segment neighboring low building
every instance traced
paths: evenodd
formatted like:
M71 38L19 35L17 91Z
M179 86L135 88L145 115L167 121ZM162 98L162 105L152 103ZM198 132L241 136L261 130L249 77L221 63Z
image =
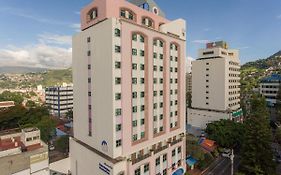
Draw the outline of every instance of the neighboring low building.
M275 106L276 102L276 98L279 90L279 88L281 85L281 75L275 74L273 74L270 76L262 79L260 83L260 94L264 95L269 106Z
M7 108L15 106L15 105L14 101L4 101L0 102L0 109L3 108Z
M73 85L71 84L69 85L65 84L61 85L63 86L57 86L49 87L45 88L45 95L46 103L50 108L50 113L55 116L61 117L63 116L69 111L73 109Z
M49 167L48 150L48 146L40 140L40 130L36 128L27 128L22 130L18 129L4 131L0 132L0 169L1 175L49 175Z

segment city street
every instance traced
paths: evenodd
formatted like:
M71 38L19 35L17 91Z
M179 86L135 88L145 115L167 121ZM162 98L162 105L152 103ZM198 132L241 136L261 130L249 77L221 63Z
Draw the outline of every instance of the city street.
M229 158L222 157L217 161L213 162L213 163L207 171L202 174L204 175L230 175L231 173L231 162ZM234 160L234 172L236 172L238 168L239 164L239 160L238 157L235 157Z

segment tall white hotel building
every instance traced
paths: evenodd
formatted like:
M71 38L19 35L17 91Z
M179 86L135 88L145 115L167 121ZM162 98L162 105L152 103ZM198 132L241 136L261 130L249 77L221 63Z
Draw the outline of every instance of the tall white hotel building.
M227 43L223 41L209 43L208 42L205 49L199 49L198 59L192 62L192 108L188 108L188 124L195 128L206 129L207 124L211 122L223 119L228 119L239 122L243 120L243 115L242 110L240 107L240 63L238 50L233 49L229 49Z
M73 67L74 89L74 137L70 141L71 174L76 175L169 175L183 174L186 168L185 161L185 86L185 71L186 29L185 21L181 19L169 21L153 0L133 0L129 2L124 0L96 0L81 10L81 32L73 37Z

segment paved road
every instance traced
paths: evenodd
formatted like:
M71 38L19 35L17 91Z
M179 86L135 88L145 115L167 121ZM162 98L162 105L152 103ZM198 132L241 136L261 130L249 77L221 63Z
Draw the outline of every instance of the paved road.
M220 161L215 161L210 167L210 169L206 171L206 172L202 174L205 175L230 175L231 173L231 162L229 158L227 158L223 157L218 160ZM234 162L234 173L238 168L239 164L239 160L238 157L235 157Z

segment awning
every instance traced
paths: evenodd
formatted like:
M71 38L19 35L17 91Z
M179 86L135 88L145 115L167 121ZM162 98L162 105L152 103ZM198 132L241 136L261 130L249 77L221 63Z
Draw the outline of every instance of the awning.
M190 156L186 159L186 163L190 166L192 166L196 164L197 162L198 161L191 156Z
M184 170L181 168L177 170L171 175L183 175L184 174Z

